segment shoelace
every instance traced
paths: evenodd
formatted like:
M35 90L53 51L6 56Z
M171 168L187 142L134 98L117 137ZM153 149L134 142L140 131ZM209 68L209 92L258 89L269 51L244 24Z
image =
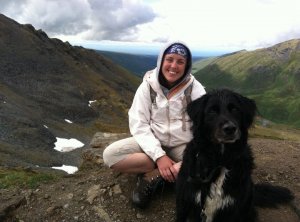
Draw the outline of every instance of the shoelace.
M151 181L148 185L147 183L147 185L143 191L143 193L147 195L151 195L153 193L153 189L157 188L155 187L158 186L159 183L162 183L163 186L162 191L163 193L164 185L165 183L163 181L155 182L155 180L153 177ZM156 183L158 184L155 184Z

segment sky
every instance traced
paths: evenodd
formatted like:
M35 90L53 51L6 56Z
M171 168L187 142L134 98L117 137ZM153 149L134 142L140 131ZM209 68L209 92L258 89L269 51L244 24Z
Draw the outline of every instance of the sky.
M202 52L220 52L224 51L231 52L244 49L249 50L268 47L287 40L300 38L300 0L186 0L182 1L168 0L70 0L66 1L56 0L0 0L0 12L22 24L30 23L37 29L42 29L52 38L57 38L75 45L80 45L89 48L108 50L112 49L123 50L133 47L137 50L157 52L162 45L169 41L178 40L184 41L193 51Z

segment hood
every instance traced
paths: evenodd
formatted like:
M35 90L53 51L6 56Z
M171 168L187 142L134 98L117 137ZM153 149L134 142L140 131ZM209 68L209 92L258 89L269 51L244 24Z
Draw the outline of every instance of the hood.
M166 44L161 50L158 56L157 62L156 75L158 80L159 78L159 74L160 72L163 59L163 56L166 50L173 44L178 43L183 45L187 48L188 52L187 61L187 66L186 66L184 75L185 77L189 74L191 73L192 67L192 54L189 48L186 43L179 41L174 41Z

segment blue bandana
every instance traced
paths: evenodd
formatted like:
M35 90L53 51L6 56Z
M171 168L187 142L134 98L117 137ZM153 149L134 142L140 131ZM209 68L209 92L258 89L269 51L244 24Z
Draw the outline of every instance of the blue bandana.
M187 58L188 52L187 48L181 44L178 44L176 43L172 45L165 51L165 54L177 54L183 56L185 58Z

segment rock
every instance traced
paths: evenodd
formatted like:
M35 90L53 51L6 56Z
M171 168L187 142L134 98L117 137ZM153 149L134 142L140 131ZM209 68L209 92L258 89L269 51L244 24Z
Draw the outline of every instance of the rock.
M113 193L116 194L121 194L122 192L122 191L119 184L115 185L112 187L112 189Z
M118 134L116 133L109 133L97 132L93 137L90 143L90 146L93 148L104 148L110 144L111 143L117 140L124 138L129 137L129 134L125 133Z
M103 165L103 151L107 146L115 141L131 136L129 134L125 133L119 133L121 134L113 133L109 133L97 132L93 137L90 143L90 148L85 149L82 153L82 160L81 167L93 167L94 165L101 166Z
M140 213L137 213L136 217L138 218L136 219L143 219L144 217L145 216Z
M94 206L93 209L98 215L99 217L105 220L105 222L113 222L110 217L108 213L99 205L100 206Z
M94 199L98 197L101 197L106 191L106 189L100 189L100 185L93 185L88 191L87 197L87 201L91 204L93 204Z
M72 199L74 196L74 194L73 193L69 193L67 196L68 199Z
M0 205L0 221L1 221L9 215L10 213L11 212L18 208L19 206L26 203L26 198L22 196L20 197L12 197L4 202L4 200Z
M56 205L54 206L49 206L51 207L47 208L46 213L51 215L54 214L57 209L61 209L64 208L60 205Z
M102 155L103 151L102 149L87 149L83 151L82 156L82 161L83 161L82 165L93 164L100 165L104 164L103 163Z
M92 204L94 200L99 194L100 185L95 185L91 187L88 191L87 197L87 201L91 204Z

